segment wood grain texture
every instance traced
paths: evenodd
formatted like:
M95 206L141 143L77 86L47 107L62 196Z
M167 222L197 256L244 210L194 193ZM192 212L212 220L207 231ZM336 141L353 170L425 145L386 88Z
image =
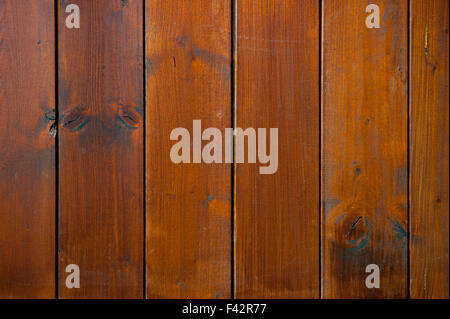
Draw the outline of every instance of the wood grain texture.
M319 1L237 0L236 11L237 22L236 61L236 128L267 128L278 128L278 169L273 175L259 175L259 164L236 163L235 172L235 297L240 298L319 298L319 5Z
M0 0L0 172L0 298L53 298L55 294L55 142L49 131L54 119L55 97L55 63L54 2L50 0L37 1L15 0Z
M60 298L143 298L143 245L144 241L143 202L143 120L141 116L143 109L143 1L101 0L97 1L81 0L72 1L60 0L59 5L59 97L61 118L59 176L59 258ZM65 284L66 274L65 269L68 264L78 264L81 272L81 289L68 289ZM79 5L81 17L80 29L68 29L65 25L66 14L65 9L70 2Z
M407 221L407 185L408 181L407 158L407 9L407 1L376 1L380 9L381 28L367 29L365 22L367 15L365 7L373 1L349 0L345 1L327 0L323 2L322 141L322 297L327 298L405 298L407 294L407 252L408 248ZM377 264L380 269L380 289L368 289L364 282L368 275L365 271L368 264Z
M146 123L146 202L147 224L146 231L147 298L221 298L230 297L231 283L231 164L218 164L172 163L169 150L176 142L169 139L172 130L178 127L186 128L192 137L194 120L202 120L202 128L215 127L224 132L224 128L231 127L230 57L231 53L230 0L202 0L186 1L146 0L146 94L147 98Z
M411 298L449 298L449 0L412 0L410 10L410 119L410 228L411 232L410 247L410 282Z

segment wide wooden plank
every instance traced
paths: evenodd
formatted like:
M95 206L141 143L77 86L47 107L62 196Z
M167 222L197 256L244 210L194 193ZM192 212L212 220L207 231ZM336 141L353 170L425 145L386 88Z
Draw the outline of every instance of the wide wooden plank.
M50 0L37 1L27 0L0 0L0 176L0 298L55 298L55 140L50 132L55 118L55 53L54 2Z
M224 298L230 296L231 284L231 163L192 163L194 156L191 149L190 163L175 164L170 158L170 150L176 142L170 140L172 130L179 127L187 129L193 140L193 120L201 120L202 130L212 126L224 133L224 128L231 127L230 57L231 53L230 12L230 0L200 0L186 1L146 0L146 94L147 98L146 123L146 199L147 229L146 242L147 298Z
M60 298L143 298L143 245L144 241L143 202L143 96L143 1L97 0L59 0L59 97L61 117L61 125L59 143L59 258ZM80 9L81 20L79 29L68 29L65 24L66 16L65 9L68 4L77 4ZM80 266L81 279L80 288L66 288L66 267L69 263Z
M411 232L410 249L410 290L412 298L449 298L449 30L449 0L412 0L410 10L410 132L410 228Z
M319 298L319 53L319 1L271 0L258 1L248 0L236 0L237 35L236 49L236 127L244 130L248 128L265 128L268 141L270 128L278 128L278 145L269 144L267 150L278 147L278 169L272 174L260 174L260 167L268 164L250 163L235 163L235 296L239 298Z
M407 60L407 1L377 1L380 11L380 28L366 28L366 7L372 1L349 0L345 1L328 0L323 3L322 138L322 292L323 298L403 298L407 296L407 258L408 242L407 207L408 203L407 194L408 173L407 164L407 81L408 77ZM371 264L378 265L380 272L380 288L366 288L366 278L372 271L366 274L366 267Z

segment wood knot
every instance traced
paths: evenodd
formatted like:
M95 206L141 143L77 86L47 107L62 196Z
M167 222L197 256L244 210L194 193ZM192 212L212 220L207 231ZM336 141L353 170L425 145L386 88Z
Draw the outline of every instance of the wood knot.
M46 124L51 123L49 130L49 133L51 137L55 138L57 133L57 127L56 114L56 110L54 109L50 109L52 110L47 110L44 115L44 120Z
M86 116L86 108L81 106L77 106L72 109L64 113L62 118L61 123L63 127L69 129L73 132L80 130L80 129L86 125L90 118Z
M348 252L354 254L361 254L370 243L372 235L373 226L369 216L371 215L368 209L359 203L351 203L347 204L342 204L333 211L333 215L330 221L330 225L334 228L329 238L339 247L346 250Z
M126 106L119 109L118 116L119 120L128 128L137 128L140 122L139 115L134 112L129 106Z

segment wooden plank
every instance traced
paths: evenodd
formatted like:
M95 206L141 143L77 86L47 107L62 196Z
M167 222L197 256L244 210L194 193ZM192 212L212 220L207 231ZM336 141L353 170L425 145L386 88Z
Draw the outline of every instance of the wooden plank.
M319 5L319 1L237 0L236 91L236 128L266 128L269 137L269 128L278 128L278 170L273 174L260 175L259 164L245 163L235 163L235 297L240 298L319 298L319 292Z
M146 193L147 233L146 237L147 293L148 298L221 298L230 297L231 279L231 224L231 164L180 163L176 164L171 161L170 150L176 142L169 139L173 128L182 127L193 133L193 120L201 120L201 128L216 127L224 133L223 129L231 126L230 57L231 52L230 13L230 0L206 0L182 1L146 0L146 94L147 98L146 123Z
M380 11L380 28L366 28L366 7L371 1L350 0L346 1L328 0L323 3L322 137L322 295L326 298L403 298L407 296L407 252L408 248L407 219L407 186L408 180L407 155L407 1L377 1ZM377 264L380 270L380 288L367 288L365 283L367 275L366 266L370 264Z
M0 298L55 298L55 140L50 134L50 128L54 122L55 112L55 57L54 2L50 0L37 1L15 0L0 0L0 190Z
M410 10L410 86L410 228L411 232L410 249L410 292L412 298L449 298L449 32L449 0L412 0Z
M59 258L60 298L143 298L143 245L144 241L143 202L143 120L141 116L143 108L143 1L101 0L97 1L81 0L72 1L59 0L59 97L61 117L59 176ZM65 25L66 16L65 7L71 3L79 5L81 20L79 29L68 29ZM81 274L81 288L68 289L64 283L68 274L64 271L69 264L78 264Z

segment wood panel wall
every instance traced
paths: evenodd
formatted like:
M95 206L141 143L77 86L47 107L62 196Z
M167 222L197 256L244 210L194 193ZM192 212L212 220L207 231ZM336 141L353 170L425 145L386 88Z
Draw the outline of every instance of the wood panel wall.
M55 120L55 51L54 2L49 0L39 2L19 0L17 1L0 1L0 169L0 298L55 298L55 204L56 200L55 179L55 140L50 131Z
M104 0L96 1L84 0L75 2L80 6L80 29L68 29L65 25L65 8L72 1L60 0L59 5L59 52L58 86L60 123L59 142L59 241L58 253L59 275L59 297L64 298L143 298L143 255L144 247L143 184L143 46L143 7L141 1L114 1ZM77 263L81 272L80 288L66 289L66 266Z
M319 51L319 3L315 1L263 1L239 0L236 7L236 71L235 88L236 93L235 118L236 128L266 128L268 141L271 128L278 128L278 146L268 145L267 149L273 152L274 147L278 147L278 168L275 174L260 174L260 164L235 163L235 292L237 298L319 298L319 264Z
M408 205L407 190L408 182L407 149L408 80L407 1L377 1L380 11L380 28L367 28L365 9L370 2L357 0L345 1L324 1L323 11L322 115L322 265L323 272L322 291L324 298L403 298L407 297L408 234ZM366 265L377 264L382 275L379 289L366 289Z
M197 155L192 152L189 156L191 163L174 164L169 155L174 142L169 140L172 130L179 127L185 128L191 132L190 144L197 138L212 139L201 135L204 129L213 127L223 131L231 126L231 23L230 0L164 1L146 0L146 91L147 97L146 124L146 198L147 234L146 238L147 274L147 297L152 298L226 298L231 296L231 168L231 164L211 163L195 163ZM201 132L193 132L193 120L201 120Z
M449 298L449 131L449 1L441 0L426 1L412 0L410 10L410 125L410 251L410 284L411 298Z
M0 0L0 298L449 298L449 119L448 0L321 0L174 0ZM204 147L214 137L201 135L203 129L214 127L224 136L226 128L267 128L268 151L275 145L269 142L269 128L278 128L278 166L275 174L260 174L261 163L173 163L170 157L172 129L181 127L189 130L191 143L198 138ZM373 3L380 7L380 28L366 28L366 6ZM81 28L66 28L67 4L80 6ZM78 264L81 274L80 288L66 288L67 265ZM368 264L379 265L380 288L366 288ZM236 149L236 142L222 141L223 161L228 147ZM201 130L193 132L194 120L201 120ZM190 162L198 160L191 148Z

